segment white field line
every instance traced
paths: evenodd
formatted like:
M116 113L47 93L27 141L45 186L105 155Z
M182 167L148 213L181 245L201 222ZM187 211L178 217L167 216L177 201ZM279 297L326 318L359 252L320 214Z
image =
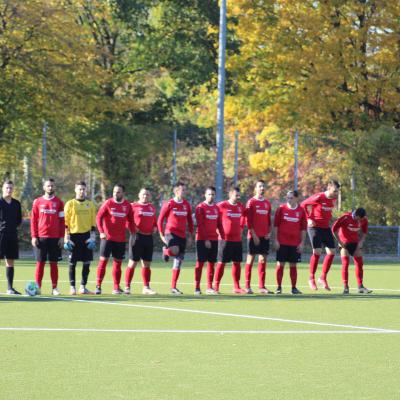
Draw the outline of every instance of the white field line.
M400 289L378 288L370 288L372 291L377 291L400 292ZM158 285L170 285L170 282L151 281L151 284ZM179 282L179 285L185 286L188 285L194 286L194 282ZM331 289L336 289L343 290L343 286L331 286L330 285ZM131 283L133 286L138 285L140 286L143 282L135 281ZM22 280L14 279L14 282L22 282L26 283L30 280ZM220 286L231 286L232 288L232 283L221 283ZM298 288L309 288L309 285L297 285ZM112 284L112 281L104 280L102 284ZM69 280L58 280L59 283L69 283ZM90 284L94 284L97 282L94 280L89 280L88 283ZM42 283L51 283L51 280L43 280ZM357 290L357 287L350 287L350 290ZM284 287L291 288L291 285L281 285ZM6 282L6 279L0 279L0 282Z
M251 315L209 311L189 309L173 307L154 306L138 304L118 303L108 301L96 300L76 299L60 297L49 297L41 296L38 298L43 298L57 301L65 301L86 303L108 305L123 307L130 307L134 308L158 310L167 311L171 311L196 314L209 315L228 317L247 319L261 320L279 322L294 324L310 325L332 327L361 330L385 332L390 333L400 333L400 330L369 327L341 324L318 322L313 321L297 320Z
M189 334L221 334L219 335L228 334L398 334L400 331L374 331L352 330L330 330L332 331L324 330L294 330L290 331L282 330L179 330L157 329L125 329L79 328L52 328L30 327L0 327L0 331L45 332L84 332L107 333L166 333Z

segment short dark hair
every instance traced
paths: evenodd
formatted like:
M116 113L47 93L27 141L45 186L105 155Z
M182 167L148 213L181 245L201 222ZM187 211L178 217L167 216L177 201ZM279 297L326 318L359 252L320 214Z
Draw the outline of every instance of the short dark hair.
M81 180L82 181L76 181L75 186L82 186L86 187L87 186L85 182Z
M14 185L13 181L8 179L4 181L3 184L4 185L8 184L9 185Z
M336 186L337 189L340 189L341 185L340 184L337 180L333 179L331 179L328 181L328 185L332 185Z
M208 186L205 188L205 192L208 190L210 190L214 192L216 192L216 188L213 186Z
M181 182L183 181L179 181L177 182L173 185L173 189L175 189L182 186L186 186L185 183Z
M147 187L144 186L140 188L139 192L143 190L149 191L151 190Z
M125 193L125 186L123 184L119 183L118 183L114 185L114 188L117 187L121 188Z
M231 193L235 191L240 193L240 188L237 186L231 186L229 190L229 193Z
M298 198L299 194L297 190L289 190L287 193L287 195L293 195L294 197Z
M360 207L358 208L354 211L354 215L360 217L360 218L364 218L366 215L366 210L363 208Z
M261 183L265 185L266 184L264 180L260 179L258 179L255 184L255 186L259 183Z
M55 182L54 178L46 178L43 180L43 184L47 182L50 182L55 183Z

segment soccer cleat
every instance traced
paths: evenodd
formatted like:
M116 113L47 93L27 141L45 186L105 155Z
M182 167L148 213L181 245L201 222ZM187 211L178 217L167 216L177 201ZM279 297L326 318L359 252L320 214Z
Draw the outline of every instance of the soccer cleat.
M316 285L315 280L316 279L313 278L309 279L309 285L310 289L315 291L319 289L317 287Z
M167 247L165 246L163 246L162 251L163 255L162 256L164 262L168 262L169 261L169 257L166 253Z
M131 290L130 287L125 287L124 292L124 294L129 295L131 294Z
M245 290L247 295L248 294L254 294L253 290L249 287L250 288L246 288Z
M175 288L171 288L170 294L171 293L173 295L178 295L178 296L183 294L184 293L179 290L180 289Z
M194 294L196 296L200 296L202 293L200 289L195 289Z
M326 279L320 277L318 280L318 284L324 288L325 290L330 291L331 291L331 288L330 288Z
M22 294L15 289L13 288L10 289L8 289L7 292L8 295L20 295Z
M97 285L95 291L95 295L101 295L102 293L102 291L101 286Z
M261 288L259 288L259 293L262 294L275 294L273 293L275 292L271 291L265 287Z
M86 288L85 286L80 286L79 293L85 295L93 295L94 293Z
M56 287L52 289L52 295L55 296L59 296L61 294L58 288Z
M295 287L294 286L291 290L291 293L294 295L299 295L303 293Z
M358 293L363 294L367 294L372 293L372 290L371 290L367 288L362 285L360 287L359 285L358 292Z
M70 289L70 295L76 295L77 293L76 288L73 286L71 286Z
M157 292L149 287L144 287L142 291L142 294L147 295L156 295L157 293Z
M248 292L244 289L240 288L235 288L234 290L233 288L233 293L236 294L245 294Z
M349 293L349 288L346 284L346 286L344 286L343 293L344 295L348 295Z
M207 290L206 288L206 294L209 295L213 295L218 294L218 292L212 288L208 288Z
M113 289L112 294L115 295L119 295L124 293L124 292L119 286L117 289Z
M275 292L275 294L282 294L282 287L280 286L278 286Z

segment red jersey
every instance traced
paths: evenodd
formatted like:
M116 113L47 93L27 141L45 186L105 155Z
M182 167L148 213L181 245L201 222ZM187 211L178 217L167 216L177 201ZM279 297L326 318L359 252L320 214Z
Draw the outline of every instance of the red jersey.
M196 240L218 240L218 235L217 230L220 225L220 213L217 204L208 205L205 201L196 206L195 215L197 223L197 227Z
M242 233L244 224L245 208L241 203L232 204L227 200L221 202L217 204L219 210L221 214L221 228L219 238L226 241L238 242L242 242Z
M184 200L178 202L171 198L169 201L163 204L157 223L158 229L163 235L171 233L180 237L185 238L186 236L186 227L192 235L194 229L192 215L191 207L188 201ZM164 228L164 221L166 221L166 224Z
M274 226L277 227L277 239L280 244L290 246L298 246L301 242L301 233L307 229L307 219L306 214L303 208L299 204L296 208L292 209L286 204L284 204L279 206L275 213Z
M305 200L300 205L305 209L307 217L315 222L315 227L325 228L329 228L329 224L332 217L332 212L335 206L336 199L328 199L323 191L314 195ZM311 206L311 211L309 214L306 206Z
M271 205L269 201L265 199L258 199L254 197L249 199L246 205L246 221L248 229L248 236L250 239L251 235L250 229L253 229L258 237L264 237L270 233L271 221Z
M135 232L134 218L132 208L130 204L126 199L121 202L116 202L113 197L103 203L98 212L96 217L96 221L99 232L106 234L107 240L117 242L126 242L125 232L127 226L131 233Z
M338 230L338 236L340 241L345 244L350 243L359 243L359 232L361 231L366 234L368 231L368 221L366 217L365 217L360 220L356 220L353 216L351 212L346 213L336 220L332 227L332 230L335 234Z
M150 203L145 203L135 202L131 204L133 213L135 225L138 231L143 234L148 235L152 234L154 229L157 225L156 208Z
M63 238L65 230L64 211L64 204L58 197L54 196L48 200L42 196L34 200L31 215L31 237L36 238L40 237L47 238Z

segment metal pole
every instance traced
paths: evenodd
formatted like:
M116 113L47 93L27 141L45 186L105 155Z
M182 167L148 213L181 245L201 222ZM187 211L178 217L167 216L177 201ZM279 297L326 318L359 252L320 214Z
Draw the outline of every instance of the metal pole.
M47 122L44 122L42 132L42 176L43 182L46 178L47 162L47 126L48 128Z
M236 129L235 134L235 144L234 163L234 185L237 186L238 184L238 143L239 133Z
M298 190L298 132L296 129L295 133L294 144L294 190Z
M355 189L356 185L355 184L355 179L354 172L353 170L350 180L352 195L352 210L356 209L355 208Z
M216 200L221 201L223 197L223 158L224 136L224 108L225 86L225 62L226 40L226 0L221 0L220 5L220 20L219 43L218 75L218 96L217 119L217 135L216 139L217 149L216 172Z
M172 185L175 185L177 178L177 135L177 130L175 129L173 133L173 156L172 181Z

